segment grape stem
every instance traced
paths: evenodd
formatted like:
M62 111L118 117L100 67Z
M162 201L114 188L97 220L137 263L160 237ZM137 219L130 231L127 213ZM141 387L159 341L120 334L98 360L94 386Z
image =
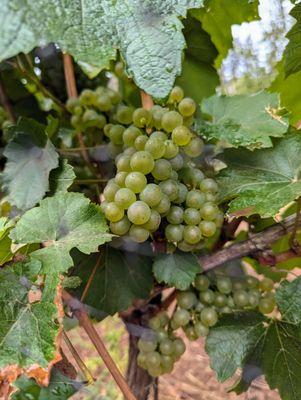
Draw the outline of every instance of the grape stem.
M78 320L80 325L85 331L108 369L122 392L126 400L137 400L131 391L126 381L112 358L106 348L103 342L91 321L90 320L86 311L83 304L77 299L73 297L67 292L63 290L62 297L63 301L69 308L72 313Z
M151 109L154 104L151 96L143 91L143 90L140 91L142 107L148 110Z
M293 231L295 226L297 227L301 226L301 222L299 218L296 225L296 215L292 215L288 217L280 224L275 225L262 232L255 234L250 239L240 242L211 254L198 258L203 271L211 270L220 266L227 262L270 248L271 243Z
M3 106L4 110L5 110L11 122L15 122L16 121L13 109L7 95L3 84L1 78L0 80L0 102Z

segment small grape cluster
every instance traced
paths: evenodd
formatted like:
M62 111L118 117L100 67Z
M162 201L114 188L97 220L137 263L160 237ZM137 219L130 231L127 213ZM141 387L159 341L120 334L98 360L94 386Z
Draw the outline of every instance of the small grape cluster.
M221 315L246 310L255 310L268 315L275 310L274 282L268 278L258 279L252 276L245 276L244 279L236 280L226 276L217 276L211 280L205 274L199 274L188 291L179 291L177 295L177 305L170 319L165 312L154 317L149 321L150 333L139 340L138 345L140 351L137 360L139 366L148 370L150 375L155 376L171 372L174 364L185 351L185 345L181 338L177 337L175 332L181 327L187 338L192 341L208 335L210 328L215 325Z
M183 251L191 251L201 245L203 238L213 236L223 220L223 216L216 203L218 187L214 179L205 177L202 171L196 167L192 159L199 156L203 152L204 144L201 138L194 133L191 127L196 109L196 104L192 99L184 96L183 90L179 87L175 87L171 93L166 107L155 105L149 110L142 108L132 110L127 106L119 105L116 111L115 118L118 123L109 123L104 128L104 133L114 145L123 147L123 151L115 158L117 171L116 176L109 181L103 192L104 200L102 207L106 217L110 222L111 232L120 236L129 235L132 240L139 243L146 241L161 226L167 240L175 244Z

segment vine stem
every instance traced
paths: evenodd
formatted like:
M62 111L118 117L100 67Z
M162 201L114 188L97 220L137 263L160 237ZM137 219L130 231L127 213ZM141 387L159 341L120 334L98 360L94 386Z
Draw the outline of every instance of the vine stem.
M140 93L141 97L141 101L143 108L150 110L154 104L152 97L148 94L141 90Z
M127 383L114 361L108 352L102 340L98 334L92 323L89 318L87 313L82 303L77 299L73 297L67 292L63 290L62 297L64 302L70 309L74 316L78 319L80 326L82 326L85 331L110 372L123 394L126 400L137 400L136 398L130 389Z
M0 80L0 101L8 116L11 122L15 122L16 121L13 109L7 95L3 84L1 78Z
M292 215L288 217L280 224L275 225L262 232L255 234L249 239L232 245L209 255L199 257L199 262L203 270L206 271L211 270L220 266L227 262L270 248L271 243L272 243L291 232L301 226L301 222L299 218L296 224L296 215Z

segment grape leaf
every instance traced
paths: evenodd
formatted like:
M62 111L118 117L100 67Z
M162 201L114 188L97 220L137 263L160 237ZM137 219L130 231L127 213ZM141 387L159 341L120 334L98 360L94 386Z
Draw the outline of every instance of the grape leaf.
M265 319L261 314L251 312L245 313L237 313L223 316L219 321L217 325L210 329L209 337L208 335L205 348L210 358L211 368L216 372L218 380L222 382L228 379L235 373L237 369L243 367L246 362L252 355L256 347L259 346L264 338L265 330L263 323Z
M296 4L291 11L290 15L296 19L296 22L287 34L286 36L289 41L287 45L283 55L284 63L285 75L288 76L297 72L301 70L301 56L300 37L301 15L301 4Z
M67 189L70 187L74 180L76 176L73 167L67 163L69 162L65 159L59 161L59 167L51 171L49 179L50 183L50 192L54 194L60 192L67 192Z
M219 141L226 146L237 147L242 146L251 149L271 147L273 145L271 137L281 137L286 133L288 126L286 119L278 117L275 113L279 106L278 95L266 92L262 92L252 95L240 95L228 97L215 95L205 100L201 103L201 111L210 116L210 120L202 124L200 133L210 140L214 139Z
M178 289L183 290L187 289L194 280L197 273L201 272L201 267L195 255L189 253L185 253L178 251L172 254L160 254L156 256L154 261L153 268L153 272L155 276L159 283L163 282L170 286L174 286Z
M262 356L262 365L266 380L271 389L278 389L282 400L299 400L301 397L301 383L299 378L301 373L301 365L300 361L301 357L301 350L300 327L292 324L275 321L274 320L268 328Z
M292 134L276 142L274 148L254 151L229 149L224 151L223 155L220 157L229 167L221 171L218 178L218 182L220 186L220 197L222 201L234 199L230 203L229 212L238 215L249 215L257 213L264 217L274 216L280 209L299 197L301 194L301 188L300 171L301 163L299 155L301 150L301 136L296 134Z
M8 198L11 204L15 205L20 209L28 209L34 206L38 201L42 199L49 187L48 179L50 171L58 166L58 156L53 145L47 137L45 133L45 127L32 119L21 118L16 125L10 128L10 134L14 135L12 139L7 145L3 153L7 160L4 171L2 175L2 186L4 190L8 192Z
M37 275L40 271L41 266L39 262L31 262L26 264L22 263L7 266L0 270L0 373L2 380L6 377L9 381L21 373L29 373L37 379L40 384L48 383L50 368L52 364L60 359L57 347L58 343L59 325L57 320L61 315L58 284L60 278L47 279L43 283L44 287L41 293L41 287L36 284ZM32 301L29 293L35 290L41 294L38 301Z
M69 398L78 391L82 388L83 384L70 378L63 374L55 367L54 367L51 372L50 382L48 387L43 387L38 385L35 380L27 378L26 376L20 376L14 383L14 385L18 390L14 392L11 398L13 400L58 400L65 400Z
M95 74L95 67L100 69L109 67L110 60L115 59L117 47L126 61L129 74L133 76L138 86L155 97L165 97L173 86L175 78L181 71L181 54L185 44L182 32L182 24L177 17L185 17L187 9L202 6L202 0L165 1L157 0L132 0L104 0L96 2L89 0L84 3L79 0L62 3L39 0L34 3L2 0L1 6L0 29L0 49L1 59L9 58L21 52L28 52L35 46L52 42L57 43L63 50L68 52L84 65L91 64Z
M52 197L46 198L40 202L40 205L26 212L17 223L15 228L11 231L10 236L16 243L43 243L45 247L35 251L30 254L31 259L37 260L41 261L43 267L42 272L55 275L66 272L73 264L72 258L69 253L72 248L77 248L84 253L87 254L98 251L98 246L111 240L112 235L107 232L108 228L100 208L98 205L92 203L80 193L59 193Z
M203 9L192 10L191 14L202 23L203 28L211 37L211 39L218 51L218 56L215 62L216 68L220 68L222 61L227 55L229 49L232 48L232 25L248 22L259 18L258 13L258 1L240 0L206 0Z
M84 303L90 307L93 315L97 317L103 317L104 313L112 315L119 311L125 310L132 304L135 299L140 299L148 297L153 284L153 280L151 267L152 263L152 258L145 256L141 256L137 254L118 250L107 246L105 252L99 260L100 254L94 254L88 257L82 254L73 253L75 267L72 272L82 278L82 285L75 293L80 296L85 287L90 276L96 265L97 267L95 274L88 291L84 299Z
M13 258L13 253L11 250L11 246L12 242L8 235L13 225L12 221L9 221L7 217L0 217L0 266L9 261Z
M289 322L293 324L300 324L301 320L301 277L299 277L290 282L285 280L281 282L280 286L276 291L276 299L277 305L281 313L283 320Z

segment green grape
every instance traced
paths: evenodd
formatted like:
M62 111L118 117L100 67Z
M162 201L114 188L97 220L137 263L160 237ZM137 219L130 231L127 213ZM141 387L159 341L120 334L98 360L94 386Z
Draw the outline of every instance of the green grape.
M187 325L190 320L190 313L186 310L178 308L175 312L173 316L173 319L178 326L183 326Z
M197 339L197 335L195 333L194 328L191 324L187 326L183 328L183 329L185 333L187 338L191 341L193 341Z
M134 225L133 224L130 228L129 233L130 238L134 241L138 243L141 243L146 241L149 237L149 231L144 228L140 226Z
M168 338L168 334L166 330L162 328L156 330L156 338L159 343L163 340L167 339Z
M117 108L116 115L116 119L119 123L127 125L131 124L133 121L133 109L130 107L120 104Z
M144 201L146 203L151 207L155 206L159 204L163 196L163 194L159 186L155 184L149 183L151 184L147 184L140 194L140 200Z
M191 190L191 191L187 193L186 200L186 206L189 208L194 208L199 209L203 206L205 199L205 198L204 194L197 190Z
M176 181L169 179L168 179L159 183L159 186L162 192L168 196L171 201L175 200L177 198L178 194L178 184Z
M111 202L114 201L115 195L116 193L120 188L116 183L112 182L108 183L104 189L103 193L104 197L107 202Z
M73 114L76 116L81 117L83 115L84 109L83 107L79 106L78 106L74 108L74 110Z
M111 123L109 123L105 125L103 129L105 136L108 136L106 137L110 138L110 131L111 129L114 125Z
M258 301L261 297L261 292L257 289L259 288L252 288L250 289L249 290L249 295L251 295L257 298L258 298Z
M137 127L133 126L130 126L126 129L123 132L123 137L122 135L123 142L125 145L130 147L134 145L136 138L143 134L142 133Z
M132 172L128 174L125 179L125 186L131 190L135 193L139 193L145 188L147 184L147 180L145 176L145 175L140 172Z
M215 296L214 305L219 308L226 306L227 302L227 298L224 294L220 293L216 293Z
M182 183L178 183L178 194L177 198L172 201L176 204L180 204L184 203L187 195L188 191L187 187Z
M121 100L121 95L116 91L109 88L107 88L107 93L110 99L112 104L114 105L118 104ZM97 92L97 89L96 90Z
M137 361L137 365L141 367L142 368L146 368L146 353L144 353L140 352L139 354L138 352Z
M205 192L205 202L215 202L217 200L217 196L211 192Z
M200 229L196 226L195 226L189 225L191 226L185 226L184 229L183 233L183 237L186 242L190 244L194 244L198 243L201 239L201 233Z
M116 222L122 219L124 215L124 210L118 206L115 202L109 202L106 207L105 210L105 215L107 219L111 222Z
M173 318L171 318L170 325L171 329L174 331L178 329L179 329L180 326L177 324Z
M259 297L251 293L249 293L248 296L248 302L249 304L252 308L256 308L258 306L259 302Z
M152 156L149 152L145 151L138 151L132 156L130 161L130 165L133 171L137 171L142 173L146 175L152 171L154 167L154 160Z
M226 306L222 307L219 311L220 313L225 314L230 314L232 313L232 309L228 306Z
M184 220L187 225L198 225L200 222L200 214L198 210L194 208L186 208L184 212Z
M207 291L210 285L210 281L206 276L202 274L198 274L195 279L194 281L194 285L197 290L200 291Z
M71 113L73 113L74 109L78 106L80 106L80 100L78 98L72 97L67 100L66 105L67 110Z
M163 370L161 366L158 366L154 367L149 367L147 370L149 375L153 377L154 378L161 376L163 374Z
M80 116L74 115L73 115L70 120L72 126L77 130L81 130L82 126L82 120Z
M122 125L112 125L109 132L110 138L110 139L114 144L118 145L122 145L123 143L123 133L125 129Z
M206 337L209 333L209 328L206 326L201 322L197 321L194 325L194 331L197 337Z
M118 172L115 176L115 180L118 186L120 187L124 187L125 185L125 180L128 174L128 173L124 171L122 171Z
M105 93L102 94L98 96L97 97L95 101L95 106L101 111L107 111L111 110L112 106L112 103L110 97Z
M164 132L160 131L155 131L151 134L151 138L154 139L158 139L164 142L168 139L167 135Z
M138 151L143 151L145 147L146 141L147 143L148 137L145 135L141 135L139 136L135 139L134 146Z
M174 225L170 224L166 226L165 231L165 236L168 241L173 242L180 242L183 238L183 234L184 226L182 225Z
M180 102L183 98L184 96L184 92L182 88L178 86L175 86L171 91L169 97L169 103L176 103Z
M195 248L195 246L186 242L187 241L183 240L182 241L177 243L177 245L178 249L184 252L190 252L194 250Z
M114 71L117 77L121 78L124 74L124 66L122 62L120 61L116 62L116 63L114 67Z
M136 225L140 225L144 224L149 220L151 213L151 211L148 205L142 201L134 201L136 202L132 203L128 209L127 214L128 217L131 222Z
M262 298L259 302L259 303L258 307L260 312L263 314L269 314L274 310L275 306L275 302L273 299L269 298Z
M160 352L164 355L171 355L174 351L173 341L169 339L162 340L159 346Z
M188 144L183 147L184 153L190 157L193 158L195 158L201 155L204 149L204 143L201 138L195 137L193 138L192 138Z
M109 203L108 201L103 201L100 206L103 213L105 213L105 210L107 206Z
M184 291L186 292L179 292L177 297L177 301L180 308L189 310L190 309L194 307L194 306L197 302L197 298L195 294L193 292L189 291Z
M233 297L235 304L239 307L244 307L248 305L248 293L244 290L240 289L242 290L237 290L233 292Z
M227 299L227 306L232 309L235 307L235 304L233 299L230 295Z
M114 200L116 204L120 207L124 209L127 209L130 205L136 201L136 196L134 193L134 192L127 188L121 188L116 192Z
M175 144L179 146L186 146L190 141L192 136L190 130L186 127L182 125L183 126L178 126L172 130L172 139Z
M167 213L170 208L171 203L167 195L163 194L162 198L160 202L160 203L156 206L152 208L161 214L163 214Z
M154 211L152 208L151 213L149 220L146 223L141 226L142 227L150 232L154 232L159 228L161 221L161 217L159 213L155 210Z
M200 207L200 213L202 218L207 221L211 221L214 220L218 211L218 207L213 203L207 202Z
M161 312L159 315L160 320L161 322L161 326L166 326L169 322L169 317L167 313L168 312L163 311L165 312Z
M199 299L200 299L202 303L209 304L213 304L213 303L215 299L215 295L213 291L209 289L201 291L200 291L199 295Z
M155 316L150 319L148 324L150 328L154 330L158 330L161 326L161 322L159 316L157 316L159 315Z
M242 280L238 280L234 281L232 285L233 285L233 290L241 290L245 289L246 285L245 284Z
M173 345L174 351L175 356L179 357L185 353L186 347L184 342L181 338L177 338L173 341Z
M216 231L216 225L214 222L210 221L201 221L199 225L199 227L203 236L208 237L210 237L214 235Z
M164 155L163 153L164 158L170 159L176 157L179 152L179 148L176 144L171 141L173 140L166 140L165 143L165 150Z
M172 167L175 171L178 171L182 169L184 164L184 160L181 154L179 154L174 157L174 158L169 159L169 161Z
M204 304L199 301L196 303L194 310L195 308L195 312L199 313L205 306Z
M151 112L143 108L138 108L134 111L133 116L133 122L137 127L141 128L149 125L152 119L152 115Z
M246 281L247 287L254 289L258 288L259 284L259 280L258 279L254 277L249 275L249 276L246 277Z
M156 180L163 181L169 179L172 171L172 168L170 162L164 159L160 159L155 161L154 167L151 173Z
M157 129L161 129L161 123L162 117L165 112L165 111L161 106L155 105L151 108L151 110L150 111L152 115L152 119L151 122L152 126L156 128Z
M117 171L120 172L131 172L131 157L128 155L122 154L116 159L116 163Z
M192 116L188 117L184 117L183 120L183 125L188 126L186 127L190 127L193 123L194 121L194 117Z
M161 361L161 357L159 353L157 351L153 351L151 352L147 352L146 355L146 363L149 369L150 368L156 367L160 366Z
M144 150L149 152L153 157L155 159L157 159L162 158L165 152L165 143L161 140L157 138L154 138L150 137L147 141L145 145Z
M79 97L80 104L83 105L93 105L95 101L95 94L92 90L88 89L84 89L81 93Z
M104 116L100 114L98 114L95 110L89 109L87 109L84 113L82 119L84 124L86 128L89 127L93 127L97 125L99 118L103 117L104 123L101 127L100 125L100 129L104 127L105 125L106 120Z
M196 105L193 99L187 97L180 101L180 102L178 106L178 109L181 114L185 117L188 117L194 114L196 110Z
M172 170L171 173L170 179L177 182L177 186L178 184L178 175L176 171Z
M172 370L174 363L173 357L169 355L161 355L161 364L165 372L167 371L165 370Z
M201 323L208 327L212 327L213 326L217 323L218 317L218 316L214 308L210 307L206 307L201 311L200 315Z
M138 341L138 348L142 353L146 353L153 352L157 347L157 341L153 338L149 337L151 338L140 338Z
M264 279L259 282L259 286L260 290L266 292L271 291L274 287L274 281L272 279L265 277Z
M230 278L225 276L221 277L217 277L216 284L217 288L221 294L230 294L232 290L232 283Z
M130 156L131 156L136 153L136 149L133 147L130 147L126 148L123 152L123 154Z
M171 132L178 126L182 125L183 123L183 118L178 112L174 111L168 111L163 114L161 121L162 128L167 132Z
M129 230L131 225L130 222L126 216L125 215L122 219L116 222L110 222L110 231L114 234L121 236L125 235Z
M168 222L175 225L180 224L183 220L183 209L177 206L171 206L169 211L166 217Z
M203 192L210 192L215 193L218 191L218 187L217 182L210 178L206 178L200 182L200 190Z

